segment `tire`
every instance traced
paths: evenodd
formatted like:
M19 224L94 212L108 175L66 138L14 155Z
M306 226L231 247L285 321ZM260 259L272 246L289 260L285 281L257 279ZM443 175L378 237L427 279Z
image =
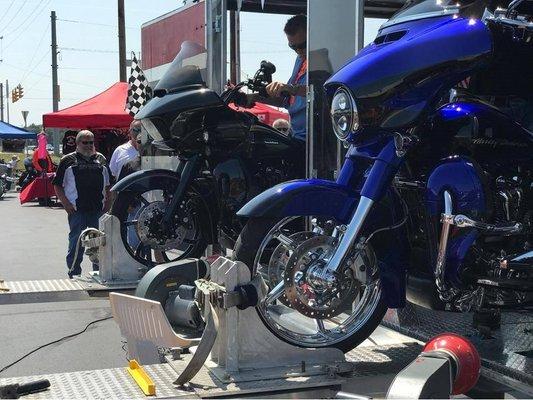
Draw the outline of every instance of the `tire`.
M344 352L348 352L368 338L380 323L387 309L381 290L379 287L379 299L374 303L375 307L365 321L356 331L339 340L317 345L313 345L288 338L284 335L280 335L279 330L273 328L259 307L255 308L264 324L274 335L288 343L301 347L332 347L337 348ZM234 251L234 258L245 263L249 268L253 276L254 272L254 265L256 256L265 238L270 231L281 219L261 218L250 218L243 229L236 243ZM290 305L285 301L284 305Z
M176 188L177 182L162 181L149 188L144 192L133 192L127 191L119 192L111 208L110 214L115 216L121 221L121 235L124 246L130 255L139 262L149 267L186 258L198 258L203 254L207 246L207 239L211 233L204 231L210 222L204 220L210 215L202 198L192 190L188 191L184 197L184 201L194 203L194 208L192 222L196 230L194 242L189 245L184 245L184 249L181 254L177 254L177 249L171 249L163 251L156 250L148 245L144 245L139 238L137 227L135 227L135 234L139 243L135 249L128 242L128 224L137 225L130 222L133 220L128 220L131 216L130 212L134 204L139 216L150 202L145 203L145 200L138 200L145 197L147 193L156 191L164 193L163 197L173 194Z

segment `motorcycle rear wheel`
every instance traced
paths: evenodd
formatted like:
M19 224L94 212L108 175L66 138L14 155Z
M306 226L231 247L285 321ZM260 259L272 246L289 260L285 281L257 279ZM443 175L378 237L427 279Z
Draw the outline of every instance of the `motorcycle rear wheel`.
M332 318L310 318L296 311L287 299L285 294L279 297L270 304L264 301L256 309L265 326L275 335L282 340L299 347L320 348L335 347L347 353L368 338L380 323L387 309L383 297L377 267L377 261L370 269L370 264L363 275L372 274L366 285L362 285L356 301L344 312ZM283 241L288 243L288 238L294 241L299 240L295 245L301 245L305 240L304 234L295 223L297 218L303 219L305 217L292 217L283 219L261 218L250 218L238 238L234 251L234 258L245 263L249 268L252 274L261 273L269 288L269 293L266 298L273 292L273 287L282 282L284 277L283 273L278 277L277 282L269 282L272 277L272 258L274 254L280 254L274 248L279 249L279 245L270 245L270 251L265 241L270 240L269 236L273 238L272 232L283 232L284 236ZM265 267L265 260L268 259L268 275L260 271ZM312 232L306 232L307 237L312 237ZM291 254L287 247L286 259ZM282 246L284 243L278 239Z
M167 181L149 188L143 192L132 192L128 191L120 192L115 200L109 214L116 216L121 221L121 235L124 246L130 255L139 262L149 267L165 263L192 257L200 257L204 252L207 246L206 236L210 233L203 232L202 228L208 225L201 220L209 213L198 195L192 191L187 191L181 204L190 207L190 212L187 216L187 229L181 229L184 237L182 242L177 246L163 249L146 242L146 235L140 236L140 228L149 231L158 225L156 221L152 222L152 227L148 228L139 226L143 214L149 207L159 212L168 205L176 188L177 182L169 185ZM175 228L180 229L179 224Z

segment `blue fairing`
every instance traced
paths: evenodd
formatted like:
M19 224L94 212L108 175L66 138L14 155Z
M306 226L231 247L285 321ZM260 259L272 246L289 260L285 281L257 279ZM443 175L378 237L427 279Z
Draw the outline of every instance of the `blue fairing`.
M433 170L428 179L426 193L426 203L427 211L430 216L439 216L444 209L443 195L444 191L450 192L452 197L453 206L453 213L457 214L460 213L468 215L472 218L478 219L483 217L486 210L486 202L484 190L480 175L476 168L475 164L471 161L462 157L455 156L447 158Z
M449 16L425 19L395 25L387 30L406 33L398 40L379 44L371 44L364 49L338 72L329 79L326 84L327 93L331 96L336 88L341 85L348 87L354 95L362 128L370 126L388 129L407 127L412 126L416 121L437 99L442 93L467 76L486 62L491 54L492 44L490 32L482 22Z
M359 199L359 194L346 186L342 186L334 182L316 179L296 180L283 183L271 188L257 196L245 205L236 215L243 217L283 217L297 215L320 215L334 217L340 222L345 223L349 221L352 212Z

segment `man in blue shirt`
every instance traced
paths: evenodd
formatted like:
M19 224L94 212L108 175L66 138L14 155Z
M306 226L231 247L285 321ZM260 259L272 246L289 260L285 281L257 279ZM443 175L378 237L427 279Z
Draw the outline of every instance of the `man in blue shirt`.
M291 121L291 134L294 138L302 141L306 141L306 107L307 61L306 57L307 39L307 17L301 14L292 17L288 20L284 28L284 31L287 37L289 47L297 53L297 56L291 77L287 83L275 82L270 83L266 88L267 94L273 99L279 99L282 107L287 108Z
M307 41L307 17L301 14L291 17L283 28L288 40L288 46L296 52L297 56L291 77L287 83L275 81L266 86L266 91L269 97L265 99L256 94L246 95L243 104L245 106L250 106L254 101L258 101L275 106L285 108L289 111L291 125L290 136L304 144L306 139L306 119L307 63L306 55Z

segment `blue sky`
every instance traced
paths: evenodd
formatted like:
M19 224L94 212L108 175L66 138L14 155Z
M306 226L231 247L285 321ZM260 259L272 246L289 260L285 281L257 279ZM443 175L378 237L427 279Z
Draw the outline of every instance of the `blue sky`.
M51 90L50 12L55 9L57 17L57 40L60 51L58 58L59 69L58 74L61 91L60 110L95 95L118 81L117 9L115 0L0 0L0 39L1 46L0 81L9 80L10 90L20 83L24 88L24 97L14 104L10 102L10 122L15 125L23 125L22 110L29 110L28 123L41 123L43 113L52 112ZM290 74L295 55L287 46L282 30L286 16L253 15L243 13L241 38L242 64L243 72L252 74L262 59L269 59L277 65L276 79L285 81ZM126 48L129 56L130 51L139 52L141 47L140 26L145 22L177 8L182 4L182 0L125 0L126 36ZM364 42L372 41L380 22L369 20ZM4 100L4 120L6 115Z

